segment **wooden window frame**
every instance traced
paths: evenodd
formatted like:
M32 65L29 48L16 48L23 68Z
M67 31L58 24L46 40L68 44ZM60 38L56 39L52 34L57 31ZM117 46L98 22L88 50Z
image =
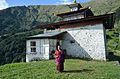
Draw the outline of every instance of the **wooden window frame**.
M36 41L31 41L30 44L30 46L36 46Z
M36 41L31 41L30 44L30 49L31 53L35 53L36 51Z
M31 52L36 52L36 47L31 47Z

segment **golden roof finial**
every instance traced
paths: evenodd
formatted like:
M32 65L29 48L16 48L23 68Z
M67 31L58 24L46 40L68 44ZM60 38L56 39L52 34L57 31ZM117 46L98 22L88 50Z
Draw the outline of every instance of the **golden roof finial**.
M76 0L74 0L74 4L76 4Z
M88 7L90 9L93 7Z

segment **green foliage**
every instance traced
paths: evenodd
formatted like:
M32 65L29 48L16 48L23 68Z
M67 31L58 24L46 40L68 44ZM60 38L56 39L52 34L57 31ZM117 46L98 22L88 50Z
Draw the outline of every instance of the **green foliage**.
M119 29L115 29L115 28L111 30L107 30L106 32L107 44L107 48L108 52L112 52L116 53L116 51L120 51L120 44L119 40L120 42L119 35ZM118 47L116 47L116 43L118 43Z
M21 62L25 61L25 57L26 45L26 39L25 38L32 35L43 33L43 31L39 29L37 30L35 30L24 32L13 34L9 34L5 36L2 36L0 39L1 39L0 44L0 55L1 53L0 58L1 56L0 61L0 65L8 63Z
M120 6L120 0L91 0L91 1L84 3L83 4L84 7L92 7L92 10L95 14L96 15L106 14L116 12L117 10Z
M64 64L64 72L58 72L56 69L56 64L55 60L45 60L36 62L28 63L19 63L9 64L1 66L0 67L0 74L1 74L0 78L3 79L119 79L120 75L120 67L115 65L115 63L113 62L106 62L108 63L101 61L88 61L76 59L66 59L65 63Z
M61 19L53 15L60 13L60 12L64 12L68 10L67 9L69 10L67 6L61 6L63 5L59 6L56 5L52 6L53 5L50 6L46 5L48 6L41 5L37 5L35 6L31 6L25 7L27 6L15 7L8 8L4 10L1 10L0 13L0 35L11 33L22 32L32 30L34 29L34 26L36 26L49 23L61 21L59 20ZM62 11L59 11L60 10Z

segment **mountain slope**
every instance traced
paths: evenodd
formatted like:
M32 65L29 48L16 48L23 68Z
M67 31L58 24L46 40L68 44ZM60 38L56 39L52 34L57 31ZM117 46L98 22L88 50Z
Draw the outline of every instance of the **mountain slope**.
M109 13L113 12L117 12L116 11L120 6L120 0L92 0L92 1L84 3L82 3L86 6L88 6L92 7L92 11L97 15Z
M66 5L35 5L33 6L23 6L11 7L4 10L0 10L0 65L3 64L14 62L18 62L26 60L25 59L25 38L30 35L38 34L43 32L39 29L35 29L34 26L50 23L61 21L61 20L59 17L55 16L56 14L70 11L69 7ZM84 8L89 6L92 7L92 11L93 11L95 15L99 15L104 14L115 12L116 14L116 22L115 26L119 26L120 28L120 0L94 0L84 3L81 4ZM119 40L118 36L119 36L118 32L120 31L118 30L115 30L111 31L107 31L107 37L111 37L112 38L107 40L108 43L107 43L109 50L110 51L114 50L115 45ZM113 35L113 34L117 33L117 36ZM120 48L120 45L117 47ZM16 35L17 33L17 37ZM118 48L117 50L119 50ZM114 32L115 31L117 32Z
M56 22L60 20L60 18L53 16L56 14L60 12L60 11L63 12L64 12L68 9L64 9L67 7L65 6L61 6L53 5L55 6L50 5L52 6L46 5L48 6L41 5L37 5L35 6L30 6L26 7L26 6L17 7L13 7L0 11L0 35L5 34L11 32L13 33L26 31L28 30L35 29L32 27L39 25L45 24L53 22Z

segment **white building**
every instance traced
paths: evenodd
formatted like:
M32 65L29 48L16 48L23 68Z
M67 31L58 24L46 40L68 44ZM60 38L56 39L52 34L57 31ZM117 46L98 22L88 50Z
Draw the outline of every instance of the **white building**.
M55 23L38 26L35 27L38 28L43 28L48 27L52 29L55 28L55 30L48 30L44 29L44 34L42 34L31 36L27 38L26 47L26 62L28 62L43 59L50 59L54 58L54 51L56 50L56 46L59 44L61 45L62 49L66 51L66 57L84 58L98 60L104 60L106 61L107 52L106 41L106 36L105 29L110 29L113 27L114 23L114 14L109 14L97 16L94 16L94 15L90 9L91 8L86 8L82 9L82 5L81 7L80 3L76 3L76 1L73 2L75 3L68 6L71 8L71 12L69 12L56 15L59 16L65 20L60 22Z

